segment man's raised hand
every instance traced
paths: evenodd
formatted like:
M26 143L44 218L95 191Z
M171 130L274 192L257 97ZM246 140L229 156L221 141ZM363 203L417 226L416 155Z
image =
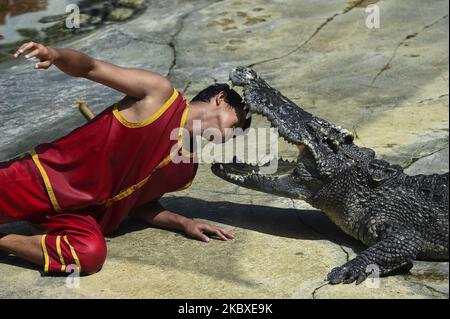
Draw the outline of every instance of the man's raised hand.
M21 55L25 54L25 58L29 59L36 58L41 62L34 64L34 69L48 69L54 62L56 58L57 52L50 47L45 46L41 44L33 42L29 42L24 44L18 49L14 55L17 60Z

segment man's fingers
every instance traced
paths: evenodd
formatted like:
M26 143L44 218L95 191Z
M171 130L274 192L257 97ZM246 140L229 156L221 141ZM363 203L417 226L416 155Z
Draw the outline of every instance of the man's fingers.
M197 232L199 233L195 233L195 236L200 240L204 242L209 242L210 240L210 238L206 235L200 231Z
M210 225L204 225L202 229L212 235L214 235L221 239L222 240L226 241L227 239L227 237L222 233L221 229L215 227Z
M234 239L235 237L233 233L231 232L220 228L212 227L212 233L216 235L221 239L223 240Z
M188 235L188 236L199 240L205 242L209 242L210 240L210 238L206 235L204 234L200 228L196 228L198 229L194 229L186 234Z
M30 59L36 56L40 53L39 49L36 49L34 50L30 53L26 54L25 57L26 59Z
M51 66L51 62L49 61L43 61L45 62L40 62L35 64L34 68L37 69L47 69Z
M33 49L36 45L37 44L33 42L30 42L23 44L16 52L14 55L15 58L17 58L22 54L27 51Z
M222 233L228 238L231 239L235 239L235 237L234 233L233 233L230 231L221 229Z
M214 229L212 233L214 234L221 239L221 240L226 241L228 240L226 236L222 233L220 229Z
M36 43L34 42L27 42L23 44L22 44L20 48L19 47L19 51L25 51L29 49L30 49L36 45Z
M218 228L221 233L229 239L235 239L235 236L233 232L225 229L219 228Z
M212 235L214 235L221 239L225 241L229 239L234 239L235 237L233 233L229 231L223 229L207 224L203 224L201 227L202 230Z
M211 238L207 235L211 235L221 240L226 241L230 239L234 239L235 237L233 233L231 232L209 224L203 223L197 223L196 227L190 232L191 236L205 242L209 242Z

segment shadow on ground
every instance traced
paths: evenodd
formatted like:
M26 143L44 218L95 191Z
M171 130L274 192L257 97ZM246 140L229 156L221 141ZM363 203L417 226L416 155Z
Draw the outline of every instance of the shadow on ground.
M164 197L161 202L165 208L187 217L206 220L230 226L254 231L267 234L274 236L306 240L328 240L340 245L350 248L355 251L359 251L363 249L363 245L346 234L331 222L325 214L316 210L300 210L292 208L280 208L268 206L235 203L223 201L206 201L201 199L183 196L179 197ZM126 220L116 232L109 237L117 237L130 232L142 230L147 226L131 218Z
M236 228L245 229L274 236L294 239L311 240L324 240L331 241L340 246L345 246L357 252L364 248L360 243L345 234L338 228L320 211L308 210L301 210L290 208L281 208L259 205L241 204L222 201L207 201L196 198L182 196L180 197L171 196L161 199L162 204L168 209L174 211L187 217L205 220L218 223ZM112 239L143 230L148 226L132 218L127 218L116 232L107 237ZM25 222L19 222L0 226L0 232L30 235L34 232L31 225ZM38 270L35 266L6 253L0 253L0 263Z

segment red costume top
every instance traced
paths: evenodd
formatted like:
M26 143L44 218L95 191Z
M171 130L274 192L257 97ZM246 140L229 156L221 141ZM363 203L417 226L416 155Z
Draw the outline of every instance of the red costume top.
M157 200L165 193L178 190L190 185L197 171L197 164L191 159L176 164L170 159L174 152L181 150L181 129L185 124L189 106L180 94L175 89L173 95L158 111L147 120L137 123L128 122L119 112L117 105L109 107L85 125L76 129L66 136L51 143L40 144L32 152L32 157L42 176L53 207L56 212L71 211L84 209L90 212L100 225L103 233L109 233L115 230L132 209L149 202ZM174 140L172 130L177 130Z

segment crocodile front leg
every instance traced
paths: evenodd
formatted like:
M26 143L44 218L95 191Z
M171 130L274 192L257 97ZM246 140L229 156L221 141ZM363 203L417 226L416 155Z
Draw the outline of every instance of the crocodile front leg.
M379 241L362 252L356 257L343 265L335 268L327 275L327 280L332 284L337 284L341 283L348 284L356 281L356 285L362 283L370 274L374 267L378 267L381 276L401 269L407 271L412 268L412 260L416 258L422 247L423 243L421 236L410 226L406 225L394 226L385 223L376 228L377 237Z

